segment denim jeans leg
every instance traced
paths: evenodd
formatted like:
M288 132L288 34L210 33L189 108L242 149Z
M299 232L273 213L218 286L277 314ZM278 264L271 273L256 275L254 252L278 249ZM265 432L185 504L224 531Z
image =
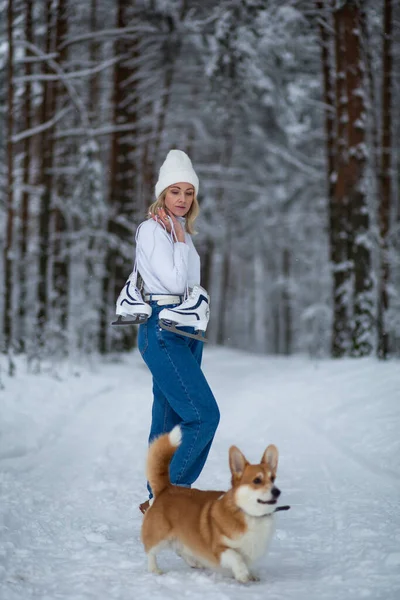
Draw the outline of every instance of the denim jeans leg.
M164 433L171 431L176 424L180 423L180 418L173 410L162 392L153 378L153 396L152 415L152 419L149 437L149 445L153 439ZM147 488L149 492L149 496L151 499L153 495L149 483L147 483Z
M162 392L153 377L153 394L152 417L151 427L149 437L149 444L156 437L164 433L171 431L175 425L179 424L181 420L169 404L167 399Z
M190 348L193 355L200 367L202 363L202 358L204 346L204 343L200 341L191 339L190 344ZM198 457L199 464L205 464L207 458L212 444L213 438L211 438L209 442L205 445L202 451Z
M189 345L190 349L200 367L202 363L202 359L204 344L203 342L197 340L191 339Z
M200 366L202 350L198 345L202 343L182 336L161 329L158 324L158 310L153 308L153 314L148 323L148 344L143 357L150 370L157 385L167 400L171 408L181 421L182 433L182 442L171 461L170 470L171 481L178 485L191 485L198 477L205 463L219 420L219 412L217 404Z

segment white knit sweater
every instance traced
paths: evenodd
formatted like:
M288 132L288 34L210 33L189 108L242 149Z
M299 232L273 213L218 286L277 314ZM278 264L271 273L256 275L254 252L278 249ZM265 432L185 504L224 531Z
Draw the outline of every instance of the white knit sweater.
M200 258L194 246L191 236L185 231L185 242L174 242L171 235L158 223L151 218L140 225L137 235L136 252L137 266L144 283L144 293L185 294L186 286L190 288L200 283ZM184 219L180 219L183 225Z

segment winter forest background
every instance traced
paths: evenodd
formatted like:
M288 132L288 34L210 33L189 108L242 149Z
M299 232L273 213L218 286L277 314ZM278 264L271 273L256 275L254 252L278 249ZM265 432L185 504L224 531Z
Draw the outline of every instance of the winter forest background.
M200 177L200 214L195 242L202 259L202 284L211 294L211 319L207 337L214 343L262 353L289 354L299 352L336 357L377 355L381 358L400 355L400 102L400 3L390 0L86 0L0 0L0 226L1 262L0 329L10 372L15 354L23 352L36 369L44 360L128 350L135 345L136 328L111 328L115 301L133 266L135 231L152 201L158 170L169 148L180 148L189 154Z

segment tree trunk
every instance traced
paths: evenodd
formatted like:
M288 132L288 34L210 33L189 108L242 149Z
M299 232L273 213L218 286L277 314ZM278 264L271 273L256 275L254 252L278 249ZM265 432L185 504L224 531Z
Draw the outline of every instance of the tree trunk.
M323 98L325 106L325 126L326 144L327 166L327 186L329 206L332 220L332 205L334 202L335 180L335 129L336 125L335 120L335 94L333 76L332 71L334 66L332 53L333 39L329 32L332 28L333 24L330 17L332 7L330 2L329 11L324 11L325 3L321 0L316 0L316 6L321 16L319 22L321 46L321 55L323 82ZM337 228L331 223L331 233Z
M317 0L316 5L320 16L319 23L321 47L322 77L323 75L323 98L325 106L325 136L326 142L327 180L327 195L330 227L329 231L330 239L330 258L333 266L337 262L335 252L337 245L337 236L339 229L339 223L337 223L338 212L336 208L335 188L335 184L337 176L336 169L336 132L335 109L334 67L333 44L334 40L330 32L333 28L332 9L332 2L329 2L329 10L325 10L325 3L321 0Z
M8 59L7 80L7 87L8 91L7 96L7 201L6 230L4 252L4 321L3 325L4 333L4 349L7 353L11 350L12 340L12 283L13 261L13 237L14 215L14 199L13 188L14 184L13 171L13 145L12 141L13 129L13 115L14 99L13 76L14 46L13 41L13 13L12 0L8 0L7 15L7 39L9 51Z
M156 132L156 136L154 152L154 159L156 159L161 145L170 98L175 66L180 54L182 46L182 41L181 36L177 36L173 45L168 39L164 51L164 83L162 93L161 109L158 118ZM188 6L187 0L181 0L180 14L179 17L182 22L185 17ZM170 30L168 38L172 37L175 32L175 25L172 19L167 19L167 24Z
M345 38L347 65L346 72L346 83L348 103L348 176L346 182L347 203L350 210L352 233L351 237L352 247L351 256L354 269L354 326L352 332L352 347L351 354L356 357L369 355L373 348L374 319L373 310L374 301L373 296L373 283L371 269L371 247L369 211L367 194L366 175L367 154L366 147L366 128L367 124L365 98L365 66L362 60L361 51L361 16L359 6L354 2L348 2L345 7L346 11L345 28Z
M226 195L222 181L220 187L217 192L217 209L223 215L224 223L224 231L219 245L222 256L222 272L220 289L218 294L219 300L217 326L216 340L218 344L224 344L226 337L226 325L228 313L227 301L229 300L229 293L228 286L230 279L230 270L231 266L230 255L232 251L232 244L231 240L232 232L232 224L230 207L226 208ZM224 142L224 150L220 160L222 172L230 166L232 160L233 152L235 121L231 116L230 110L228 110L225 120L227 125L225 129L228 133Z
M205 241L204 246L201 253L201 285L208 291L210 290L211 280L212 262L212 258L214 254L215 249L213 240L208 237Z
M232 302L234 291L231 286L232 284L232 263L233 259L232 255L231 236L228 222L227 225L227 229L224 241L221 280L221 284L219 300L216 340L216 342L222 346L229 340L229 324L230 312L232 308L233 302Z
M290 252L289 248L283 248L283 276L284 284L282 288L281 308L282 314L282 326L283 330L282 347L282 353L288 357L292 351L292 335L293 325L291 299L291 267Z
M26 325L25 320L27 309L26 303L27 293L27 276L29 271L28 266L29 259L27 250L28 250L29 205L30 194L29 190L30 182L31 147L30 138L26 137L24 141L23 162L23 188L21 200L21 221L20 244L19 279L20 290L19 299L19 325L20 329L19 342L19 350L24 352L26 344ZM32 124L31 87L31 83L28 79L25 84L24 95L24 129L29 130ZM32 18L32 0L25 0L25 38L29 43L33 43ZM25 64L25 76L29 79L32 73L32 65L28 60Z
M222 268L219 301L217 325L216 343L223 346L227 340L227 320L229 316L229 308L231 304L230 300L232 291L229 288L229 283L231 280L231 247L229 223L226 223L226 234L224 238Z
M62 332L66 333L68 326L68 294L69 268L68 253L66 250L67 239L66 241L67 229L66 220L62 210L58 207L52 207L53 227L54 243L52 249L52 264L53 279L54 317L58 326ZM68 51L66 47L60 50L61 43L66 39L68 29L66 0L59 0L57 8L55 35L55 48L58 53L58 62L62 67L66 61ZM63 86L62 82L60 81L55 84L51 102L50 117L56 113L58 101L61 97ZM53 142L54 128L49 129L51 153L52 151L51 164L55 163L54 162L55 143ZM63 178L58 183L58 192L60 197L64 197L66 185ZM59 162L62 156L58 156ZM65 155L65 149L62 154Z
M150 122L154 121L154 128L149 128L145 133L146 140L144 145L141 161L141 194L143 198L150 198L153 202L154 186L154 178L156 174L156 169L155 165L159 158L159 152L161 147L170 100L175 71L176 64L181 52L182 46L182 39L176 34L176 25L173 19L168 16L164 18L164 27L169 30L164 47L161 50L163 59L161 76L163 77L163 82L161 88L161 100L158 114L155 113L152 118L146 117ZM188 6L187 0L180 0L181 3L180 8L179 17L181 21L185 18ZM149 103L146 108L147 115L151 115L153 108L153 104Z
M99 74L92 74L89 85L89 111L91 122L94 123L99 120L97 116L99 89ZM91 0L90 17L90 29L91 33L95 33L97 29L97 12L98 0ZM90 43L90 61L92 65L97 64L99 57L99 43L95 40Z
M132 269L132 261L134 237L134 217L137 206L134 200L137 185L136 142L124 132L113 132L111 146L109 192L109 214L107 230L109 247L107 251L102 289L103 304L101 314L99 345L102 353L107 352L112 345L108 335L112 309L114 316L114 303ZM133 86L135 85L133 76L138 67L130 65L130 59L137 59L137 38L133 41L121 38L116 43L116 55L124 58L115 65L114 77L113 120L115 124L137 124L137 103L138 99ZM114 350L127 350L133 347L136 335L134 328L124 328L124 331L113 331ZM122 28L128 25L131 5L123 0L119 0L117 11L117 27ZM126 81L129 79L133 81L130 85L130 95L134 98L129 104L126 100Z
M253 247L252 270L252 278L250 284L245 292L250 301L244 303L245 309L245 315L242 315L242 319L248 317L248 327L251 333L252 345L258 352L263 353L267 350L267 345L266 316L267 308L266 293L267 267L264 256L262 239L265 234L264 228L260 227L255 230L252 242Z
M390 223L391 197L392 190L391 181L391 166L392 142L391 137L392 119L392 13L392 0L384 0L383 35L383 69L382 92L382 134L380 180L380 201L379 212L380 234L380 280L378 304L378 358L387 359L389 352L389 333L388 322L389 296L388 291L390 271L389 272L388 238Z
M52 159L52 138L51 129L42 132L41 149L40 181L43 188L39 216L39 249L38 296L37 331L37 342L40 348L44 345L49 308L48 291L49 250L50 234L50 210L53 178L51 173ZM54 90L54 83L50 81L43 81L43 93L41 115L41 122L45 123L51 116L52 97ZM46 40L45 51L48 55L52 49L52 35L53 31L52 14L52 0L46 0ZM46 61L43 65L44 76L50 74L50 69Z
M370 33L368 25L368 11L365 3L360 3L361 34L362 44L362 51L364 59L368 92L365 96L369 98L368 106L369 118L369 123L373 161L373 165L375 170L375 176L378 177L380 168L380 144L378 126L378 122L379 104L376 97L376 75L373 62L374 58L373 43L373 39Z
M349 14L349 5L348 3L334 12L336 72L336 114L337 130L334 198L331 205L331 252L334 284L333 297L333 320L332 353L333 357L341 357L349 353L351 344L351 329L350 322L351 318L352 284L353 264L351 258L351 232L350 207L348 203L347 183L348 173L348 101L346 83L347 51L345 33Z

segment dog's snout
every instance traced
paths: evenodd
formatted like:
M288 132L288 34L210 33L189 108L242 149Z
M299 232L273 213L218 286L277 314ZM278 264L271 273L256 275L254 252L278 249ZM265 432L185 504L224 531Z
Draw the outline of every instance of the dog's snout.
M278 498L280 496L281 492L277 487L273 487L271 491L271 493L274 498Z

